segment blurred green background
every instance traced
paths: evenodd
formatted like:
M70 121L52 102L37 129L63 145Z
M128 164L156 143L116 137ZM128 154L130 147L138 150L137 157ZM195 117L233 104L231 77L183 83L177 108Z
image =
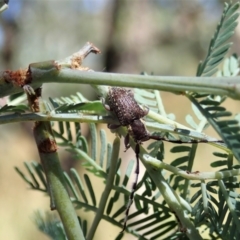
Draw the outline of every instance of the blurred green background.
M10 0L9 7L1 16L0 33L0 62L1 70L25 68L31 63L54 59L62 59L80 49L88 40L101 50L101 54L88 56L83 65L98 71L138 74L143 71L157 75L176 75L195 76L198 62L205 57L209 42L220 19L223 8L223 1L217 0L82 0ZM26 185L14 170L14 166L22 167L24 161L39 160L38 154L32 134L33 123L17 123L0 126L1 135L0 142L0 239L18 240L23 239L50 239L37 230L33 222L33 212L40 208L44 211L49 209L49 200L44 194L27 189ZM67 85L49 84L43 86L43 97L69 96L77 91L83 92L88 99L97 99L96 95L89 85ZM162 93L167 112L173 112L176 116L177 121L186 124L184 117L189 111L190 105L184 97L174 95L170 93ZM63 168L66 170L75 165L75 161L64 151L60 151ZM96 239L113 239L118 229L114 234L110 232L106 235L105 228L99 230ZM238 52L240 33L238 26L233 42L232 52ZM240 106L228 100L227 104L233 112L239 112ZM0 99L1 106L5 103L7 99ZM205 158L206 150L200 157ZM214 131L208 132L214 137ZM125 154L124 158L128 159Z

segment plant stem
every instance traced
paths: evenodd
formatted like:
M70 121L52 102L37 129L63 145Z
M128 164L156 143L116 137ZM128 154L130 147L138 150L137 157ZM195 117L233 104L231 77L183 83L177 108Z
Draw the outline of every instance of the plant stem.
M10 78L21 70L13 72L4 71L0 73L0 97L2 97L23 91L22 86L28 84L35 89L42 85L44 83L68 83L89 84L96 88L100 95L104 96L107 90L106 86L101 85L129 87L138 88L159 90L177 93L178 94L183 94L187 91L194 92L201 92L218 95L225 95L235 99L240 99L240 84L239 77L190 77L168 76L137 75L131 74L125 74L107 73L88 71L83 71L76 69L62 68L62 66L57 64L57 61L49 61L47 62L43 62L31 64L30 63L28 71L25 69L28 79L24 82L18 84L14 83L18 80Z
M169 207L177 217L179 219L181 228L180 230L185 232L185 234L190 238L188 239L197 240L201 240L202 238L199 233L198 231L191 221L188 215L184 210L184 206L182 205L180 197L175 192L164 178L162 174L161 170L157 170L151 166L148 161L143 161L143 163L152 179L156 185L163 196L164 199L167 203ZM141 153L139 158L143 158ZM141 148L141 152L144 152L142 150Z
M59 161L56 144L52 131L50 122L37 122L34 128L34 135L39 152L40 157L46 176L48 184L48 188L51 199L51 208L52 210L56 209L58 212L62 221L66 234L69 240L81 240L85 239L79 224L77 216L73 206L71 202L65 187L65 181L64 177Z
M0 116L0 125L9 123L27 121L57 121L61 122L64 121L84 123L116 123L114 119L110 116L101 116L102 112L95 112L94 115L88 115L84 113L56 113L42 113L36 112L38 113L16 113L4 115ZM160 115L150 110L148 114L148 117L154 120L154 123L148 122L146 124L147 127L153 131L162 132L169 132L175 134L191 137L195 139L206 139L207 144L209 144L219 148L225 151L230 152L224 144L215 142L217 139L209 137L204 134L200 132L194 131L194 130L167 118ZM182 129L189 130L186 135Z
M63 83L82 83L86 84L115 86L130 87L134 87L146 89L150 89L166 91L173 92L180 94L184 94L185 91L199 92L203 92L211 94L222 95L227 95L235 99L240 99L240 84L239 77L214 77L182 77L160 76L148 76L128 74L123 74L95 72L89 72L76 70L66 69L59 70L57 74L50 78L51 71L45 71L45 73L40 69L34 67L32 70L32 74L33 82L42 83L48 83L52 82Z
M90 230L86 239L89 240L93 239L94 235L98 225L104 214L104 210L107 205L108 198L114 184L114 180L116 172L116 169L118 161L120 145L120 140L118 136L114 141L113 144L112 154L111 159L111 163L105 188L103 193L102 194L99 205L98 210L95 217Z
M17 122L36 121L56 121L60 122L64 121L84 123L114 123L114 121L112 117L108 116L90 115L86 115L77 113L57 113L59 114L51 113L15 113L11 114L8 114L0 116L0 125L3 124L13 123Z
M227 170L215 172L189 172L182 170L178 168L165 163L155 158L154 158L147 154L144 154L143 157L144 161L146 161L150 164L156 169L164 169L169 171L175 174L176 175L181 176L186 179L193 180L200 180L198 181L205 180L216 179L220 180L230 178L228 177L239 176L240 174L240 169Z

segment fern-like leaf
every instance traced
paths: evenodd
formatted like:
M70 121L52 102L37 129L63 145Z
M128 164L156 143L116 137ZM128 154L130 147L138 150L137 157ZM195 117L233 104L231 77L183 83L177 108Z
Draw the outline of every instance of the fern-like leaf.
M14 113L23 113L27 111L29 111L29 107L25 105L19 105L15 106L9 105L5 105L1 107L0 108L0 114L8 113L12 112L11 113L13 112Z
M101 101L89 101L79 92L75 94L77 95L73 95L70 97L66 98L57 98L55 99L49 98L50 102L52 106L50 111L54 111L57 113L69 113L80 112L84 114L89 114L102 115L106 114L106 111Z
M59 219L55 216L50 215L49 213L44 216L39 212L36 212L34 218L34 220L39 230L46 234L47 235L53 240L64 240L66 239L66 235L64 230L63 225Z
M204 61L199 64L197 72L197 76L211 76L217 72L217 68L221 62L228 51L231 45L231 43L226 43L233 35L235 29L237 25L236 21L239 15L240 14L235 12L239 9L239 2L232 4L225 3L225 7L223 12L222 17L218 25L214 35L210 43L207 55Z

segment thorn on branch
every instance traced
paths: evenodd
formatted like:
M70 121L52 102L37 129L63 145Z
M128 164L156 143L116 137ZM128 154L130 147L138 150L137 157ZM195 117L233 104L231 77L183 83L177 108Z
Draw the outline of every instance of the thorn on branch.
M71 68L73 69L84 70L88 70L90 69L86 67L82 67L82 62L90 53L94 53L96 54L100 53L100 50L91 43L89 42L87 42L83 47L81 50L76 53L72 55L71 62Z

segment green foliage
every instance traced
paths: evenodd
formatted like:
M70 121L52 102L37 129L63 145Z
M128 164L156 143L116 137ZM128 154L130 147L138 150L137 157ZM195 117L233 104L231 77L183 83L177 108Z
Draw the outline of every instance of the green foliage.
M169 231L169 229L176 227L176 221L172 219L169 222L169 217L171 216L171 212L164 202L161 204L157 202L161 195L159 191L156 190L156 187L145 171L144 177L138 184L137 188L145 191L141 194L136 194L134 199L135 201L136 210L129 215L129 223L127 227L127 231L142 239L147 239L150 234L155 235L154 239L155 239ZM105 213L101 217L101 218L122 229L123 217L130 192L129 186L129 180L134 171L134 161L130 161L124 173L121 169L122 160L119 160L114 182L112 188L112 193L108 203L105 207ZM82 178L75 169L70 169L70 175L65 173L66 182L71 199L77 209L83 209L96 212L99 211L99 202L96 201L96 194L90 178L88 174L84 174ZM59 133L59 140L61 140L61 145L68 147L70 151L74 154L77 159L81 159L84 161L83 166L94 175L102 179L104 184L107 180L110 166L108 161L112 148L110 144L100 147L101 151L107 148L109 149L104 153L98 154L99 159L96 159L97 145L92 143L89 156L83 154L85 148L78 145L78 147L71 141L64 139ZM41 166L35 162L30 163L32 164L24 163L29 175L25 175L20 169L16 168L17 172L22 176L31 189L39 190L47 192L46 183ZM96 130L94 125L92 125L91 138L92 139L96 138ZM68 136L79 133L79 129L75 128L74 132L63 132L68 134ZM139 217L152 212L155 213L146 218ZM147 231L144 235L139 233L143 230ZM144 221L148 221L148 224L141 226ZM98 164L98 169L94 168L94 164ZM67 129L68 125L66 124L63 129ZM86 229L86 235L89 229ZM137 230L132 229L137 228Z
M198 151L198 144L186 145L174 145L170 151L173 159L169 164L166 160L169 153L165 149L164 142L151 142L147 148L140 148L143 152L157 160L152 166L151 170L141 170L142 177L137 186L137 191L134 197L134 207L129 216L126 231L140 239L193 239L190 232L196 230L201 234L196 239L202 239L206 235L212 239L240 239L239 196L240 126L239 116L233 117L231 112L222 104L226 101L226 96L209 95L203 92L185 92L186 97L192 102L193 116L188 114L186 118L187 122L193 129L180 129L179 124L172 121L175 115L166 113L159 91L135 89L135 98L141 104L147 106L151 110L146 119L146 125L151 127L158 134L163 134L172 139L189 139L194 138L204 140L211 138L201 133L203 129L212 126L226 144L213 144L214 150L212 158L207 160L214 171L210 173L204 172L193 172L193 168ZM126 206L131 190L129 186L130 178L134 173L135 160L129 161L127 167L123 170L121 159L115 158L116 168L112 168L114 156L118 156L119 152L114 144L108 143L107 133L103 130L98 131L94 123L89 124L90 142L83 136L80 123L71 123L64 120L55 124L54 134L59 146L63 147L81 162L86 172L79 174L76 169L71 169L69 173L64 173L68 192L76 209L95 212L97 216L115 226L122 228ZM227 42L234 32L238 15L237 10L240 3L226 5L220 22L210 43L206 59L200 63L197 72L197 76L212 76L212 75L232 77L237 75L239 71L238 58L235 54L226 59L226 54L231 44ZM100 101L88 101L79 93L69 98L51 99L47 110L60 114L64 113L89 114L101 116L107 114ZM41 166L35 162L25 164L27 174L18 168L16 170L31 189L47 192L46 180ZM37 226L53 239L61 239L61 237L55 236L52 229L62 229L56 232L63 236L63 229L58 227L59 222L54 219L44 219L38 215ZM177 196L178 203L182 208L183 215L188 217L191 224L187 229L176 212L169 205L175 203L166 197L167 193L171 196ZM92 181L94 177L99 179L106 188L110 187L110 193L106 199L97 197L97 192ZM85 236L89 236L97 230L90 220L79 220ZM20 112L25 109L21 105L13 107L7 105L1 108L0 112ZM163 177L166 188L164 193L158 181L159 175ZM126 134L126 129L121 128L116 130L117 134L121 136ZM112 172L115 174L112 183L108 181ZM219 65L224 58L222 70L218 71ZM121 233L114 239L121 239L125 235ZM161 123L170 124L177 126L172 128ZM145 163L142 154L140 159ZM105 206L100 204L105 201ZM80 216L83 211L79 211Z
M49 99L56 113L62 113L79 112L87 114L97 114L101 115L105 113L106 112L101 101L88 101L81 93L77 93L75 96L73 95L70 97L66 97L59 99L53 99L51 98Z
M236 13L239 7L239 2L232 4L234 5L225 3L225 7L223 12L222 17L218 25L214 35L210 42L209 48L208 51L207 56L204 61L199 64L197 72L197 76L211 76L215 73L217 72L217 67L221 62L228 51L232 43L227 43L228 40L233 36L235 28L236 28L237 24L236 20L238 19L239 13Z
M63 240L67 239L66 238L63 226L62 224L57 217L49 214L46 214L46 216L44 216L39 211L34 214L34 221L35 221L37 225L39 230L43 232L47 235L53 239Z
M18 105L16 106L8 105L7 104L5 105L4 106L0 108L0 114L9 113L9 112L18 113L23 113L29 110L29 108L27 106L23 105Z

